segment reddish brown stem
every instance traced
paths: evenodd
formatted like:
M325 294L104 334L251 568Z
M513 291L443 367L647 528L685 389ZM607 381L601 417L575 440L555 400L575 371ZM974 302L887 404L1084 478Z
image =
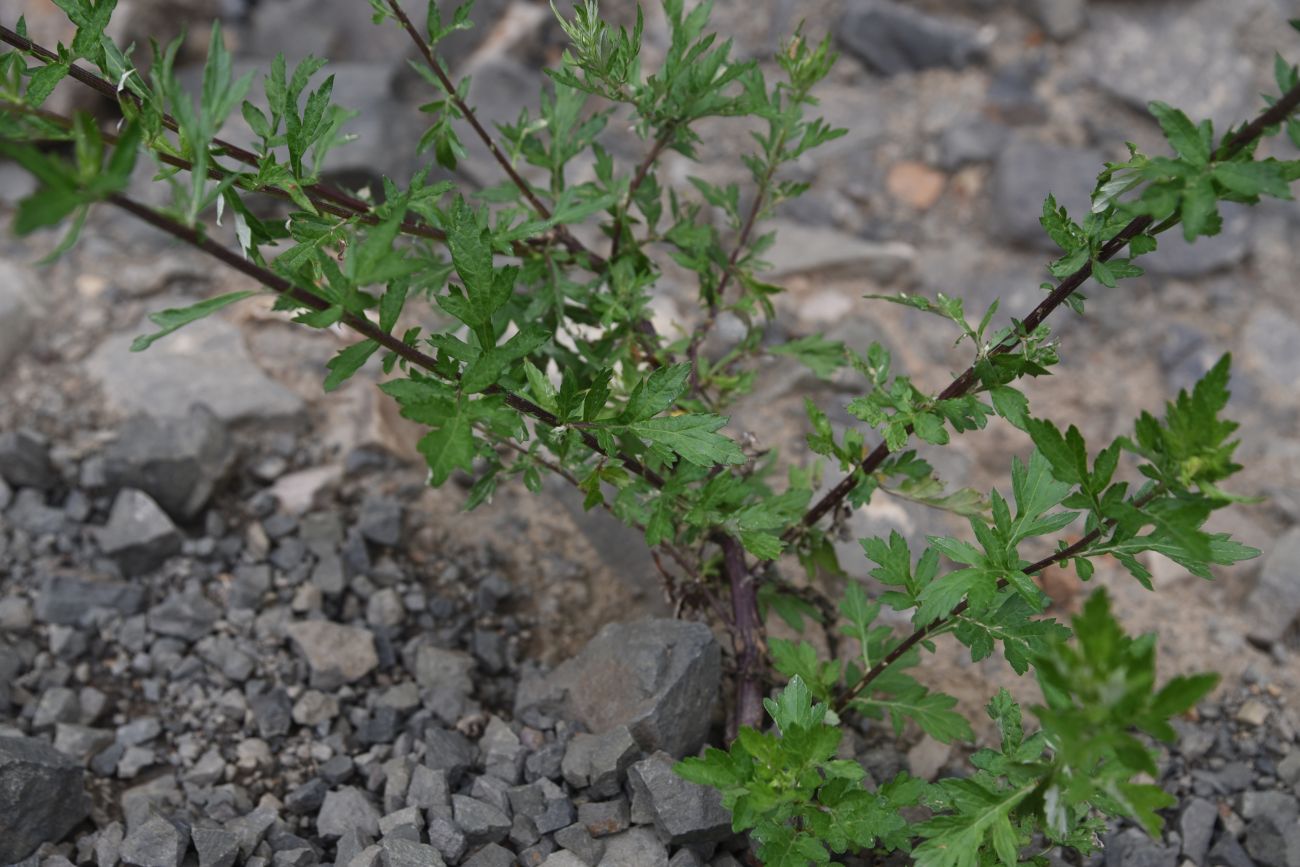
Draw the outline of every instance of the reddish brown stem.
M736 701L734 711L729 723L729 738L734 738L741 726L758 727L762 721L762 683L761 662L764 655L761 636L761 621L757 600L757 584L746 567L743 546L734 536L724 535L718 540L723 554L723 572L730 586L733 624L732 635L736 659Z
M657 138L652 147L639 165L629 185L622 209L614 223L609 261L615 261L618 256L625 223L626 213L631 207L635 195L640 186L645 180L649 172L675 134L675 127L670 123L663 133Z

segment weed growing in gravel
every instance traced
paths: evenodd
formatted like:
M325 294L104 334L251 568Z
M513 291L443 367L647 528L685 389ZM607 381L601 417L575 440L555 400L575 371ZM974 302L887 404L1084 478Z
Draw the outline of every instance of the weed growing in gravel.
M763 281L764 220L807 185L783 179L782 168L844 133L815 116L814 89L836 61L828 45L797 34L776 55L777 80L707 31L710 5L662 0L672 39L657 71L642 69L640 15L631 30L607 26L592 0L558 16L572 44L545 87L540 114L486 131L436 53L441 39L469 25L468 6L443 19L435 2L418 24L393 0L372 0L376 22L405 29L424 60L415 66L432 93L421 149L449 170L466 154L461 135L477 136L501 168L503 183L471 195L420 171L404 186L387 178L378 204L320 181L323 158L343 138L349 113L333 103L324 60L273 63L255 103L252 75L237 79L216 26L197 101L172 72L180 41L155 51L146 73L104 34L114 0L55 0L78 27L73 44L52 50L29 42L22 20L0 34L12 50L0 56L0 151L32 172L40 187L18 208L17 233L70 222L61 251L72 245L89 206L105 202L205 251L277 295L276 307L312 329L343 325L361 338L329 362L328 392L377 355L389 377L380 387L429 431L419 443L434 485L471 473L470 509L514 475L535 491L550 472L583 490L586 508L604 508L643 532L680 609L720 620L734 637L735 690L730 747L679 764L682 776L720 789L737 831L748 831L766 865L826 863L838 852L905 850L921 865L1041 862L1055 845L1092 852L1106 815L1129 815L1154 834L1169 796L1138 777L1157 773L1145 736L1172 739L1169 718L1188 709L1215 684L1212 674L1155 683L1154 636L1125 636L1099 590L1069 627L1043 615L1048 600L1031 577L1049 566L1072 566L1086 582L1098 557L1111 556L1150 589L1140 554L1161 554L1198 576L1258 553L1201 527L1212 511L1237 500L1221 486L1234 471L1226 357L1194 388L1101 448L1033 413L1018 381L1049 374L1059 355L1046 319L1063 304L1082 315L1088 278L1113 289L1174 226L1189 240L1220 231L1218 203L1289 197L1300 163L1255 158L1260 139L1283 130L1300 147L1298 69L1277 59L1277 95L1256 119L1220 134L1166 104L1150 106L1174 153L1106 164L1081 222L1047 199L1041 223L1060 248L1042 303L1001 329L991 327L997 304L971 318L958 298L887 297L945 320L969 349L970 365L939 393L921 391L877 342L860 347L813 336L774 345L763 340L779 286ZM1016 673L1035 672L1043 692L1036 734L1025 734L1021 708L1003 691L987 704L1002 741L973 755L974 775L931 783L903 774L868 792L860 765L834 759L846 715L909 723L945 743L974 737L954 698L926 687L923 658L949 632L979 661L999 648ZM808 402L809 448L844 474L818 499L819 472L727 436L727 407L751 388L759 360L769 358L857 377L859 394L846 408L862 425L837 434L822 408ZM968 516L970 539L933 536L916 552L899 535L861 540L885 593L874 599L852 581L838 603L795 574L840 573L832 541L851 512L885 491ZM911 440L935 447L997 419L1027 432L1036 448L1009 463L1011 496L946 490ZM756 120L747 185L664 187L658 161L669 149L689 158L704 146L696 124L717 116ZM701 322L690 335L658 335L648 309L665 255L698 278ZM111 132L89 116L61 117L41 107L65 77L112 98L122 116ZM254 292L243 291L151 315L159 330L136 340L135 351ZM811 643L764 637L768 618L821 621L831 636L832 658L822 659ZM645 149L639 164L619 167L600 141L612 118L629 118ZM153 159L172 202L152 208L129 196L129 180L141 152ZM704 349L722 313L746 323L744 338L718 358ZM257 142L241 148L218 137L231 113L239 110ZM1069 526L1077 539L1034 563L1020 553L1031 540L1059 539ZM286 199L288 219L262 219L245 201L252 194ZM456 324L438 331L420 325L416 301L433 303ZM878 621L884 606L910 615L910 634ZM579 239L578 225L599 226L600 247ZM1121 459L1141 472L1141 483L1118 480ZM901 811L921 804L931 818L912 824Z

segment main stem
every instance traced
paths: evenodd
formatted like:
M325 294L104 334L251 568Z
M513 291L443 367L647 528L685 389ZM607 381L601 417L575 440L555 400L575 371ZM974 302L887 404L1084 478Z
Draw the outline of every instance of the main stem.
M762 665L761 624L757 601L757 584L746 566L744 548L734 536L724 535L719 540L723 555L723 570L730 587L733 618L733 641L736 659L736 705L728 725L728 737L733 740L741 726L758 727L762 720Z

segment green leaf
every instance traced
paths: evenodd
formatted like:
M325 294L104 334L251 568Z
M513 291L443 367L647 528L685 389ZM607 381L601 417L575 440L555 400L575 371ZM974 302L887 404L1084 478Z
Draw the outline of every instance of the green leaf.
M366 360L378 350L379 345L376 341L368 339L344 348L332 359L326 364L330 372L324 382L324 389L327 393L336 389L359 370Z
M440 419L440 426L426 435L419 441L417 448L425 458L430 470L430 483L435 487L443 484L456 469L471 470L475 451L471 416L466 398L462 397L451 408L450 414Z
M622 426L629 432L674 451L690 464L707 468L717 464L741 464L747 459L735 441L715 432L727 424L727 417L710 414L687 414L676 416L666 416L639 421Z
M760 531L740 531L739 537L744 548L750 553L763 560L774 560L778 558L784 548L784 544L778 535Z
M1260 162L1232 162L1216 164L1212 172L1214 179L1231 191L1246 196L1267 195L1282 199L1292 198L1288 181L1282 164L1272 160Z
M620 421L635 422L652 418L672 406L686 389L691 371L691 364L684 362L667 367L662 367L655 370L644 380L638 383L630 396L626 407L619 417Z
M1200 131L1182 111L1158 101L1154 101L1149 104L1150 111L1156 118L1170 144L1179 155L1193 165L1202 166L1208 164L1210 157L1210 146L1203 138Z
M255 291L245 290L227 294L202 301L185 308L171 308L149 314L148 318L161 329L153 334L137 336L129 347L132 352L144 351L156 341L190 323L203 318L226 306L254 295Z
M819 378L828 379L840 368L847 364L847 350L843 342L826 340L821 334L812 334L768 349L774 354L791 356L808 367Z
M998 386L991 389L989 393L991 401L997 414L1005 419L1015 427L1024 430L1028 431L1028 400L1022 392L1009 386Z
M1183 222L1184 238L1190 242L1200 235L1214 235L1220 231L1221 221L1218 211L1216 193L1208 175L1199 175L1188 182L1184 190L1180 214Z

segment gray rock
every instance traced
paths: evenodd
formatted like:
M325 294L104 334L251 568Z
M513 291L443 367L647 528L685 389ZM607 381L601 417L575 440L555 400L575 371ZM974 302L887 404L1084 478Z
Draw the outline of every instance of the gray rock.
M638 814L648 813L663 838L676 845L718 842L731 834L731 816L722 805L720 791L684 780L672 770L674 759L665 752L659 752L631 766L628 775Z
M609 801L587 802L578 806L578 824L582 825L595 838L602 838L625 831L630 826L629 807L627 799L622 797Z
M950 172L970 163L990 162L998 156L1007 140L1009 132L1006 126L979 115L963 115L943 130L939 137L937 166Z
M1226 831L1221 831L1209 853L1209 859L1207 863L1216 867L1256 867L1255 863L1243 848L1234 835Z
M378 835L380 814L373 802L362 790L349 786L330 792L326 795L316 820L317 831L324 839L337 838L352 830L374 837Z
M45 493L36 488L26 488L19 491L6 515L9 523L34 537L50 536L63 533L66 525L66 517L63 510L47 506Z
M645 827L636 827L605 839L606 846L604 855L600 861L598 867L666 867L669 858L665 846L658 838L653 830Z
M1051 38L1058 40L1065 40L1079 33L1085 26L1087 19L1087 9L1086 0L1027 0L1021 4L1027 6L1027 10Z
M432 846L413 840L396 837L385 837L380 844L383 867L444 867L444 862L438 851Z
M623 777L627 769L640 755L640 749L626 726L619 726L601 735L577 734L568 742L562 766L565 781L576 788L587 788L592 797L600 798L614 796L621 788Z
M452 820L449 815L436 814L430 816L426 830L430 844L440 852L443 858L452 863L458 863L468 847L468 843L465 834Z
M1178 846L1164 846L1148 837L1141 830L1130 828L1108 839L1105 849L1105 859L1106 867L1176 867L1178 855Z
M473 744L459 732L442 729L436 726L430 726L425 732L425 764L435 770L445 771L449 782L454 785L458 782L463 774L475 763L476 751Z
M1120 7L1096 6L1092 11L1090 29L1079 57L1087 59L1083 71L1109 93L1141 112L1152 99L1183 108L1195 122L1210 116L1219 130L1228 123L1245 120L1251 104L1253 72L1251 59L1236 47L1236 26L1247 15L1264 13L1253 3L1225 4L1213 2L1195 2L1183 4L1124 4ZM1179 51L1162 50L1169 45L1179 45Z
M424 821L420 812L419 808L411 806L395 810L381 817L379 824L380 834L384 839L393 838L402 838L418 842L421 838L421 831L424 825Z
M518 737L509 725L496 716L492 716L479 741L479 748L486 773L509 784L519 783L526 752Z
M7 596L0 600L0 632L25 632L33 625L34 619L31 604L24 596Z
M1286 389L1297 380L1292 377L1300 377L1300 358L1294 350L1300 340L1300 323L1282 311L1270 305L1259 305L1253 311L1247 322L1242 338L1247 362L1268 382Z
M55 732L54 745L56 750L74 760L85 767L93 756L114 743L115 736L113 731L69 723L57 723Z
M1016 137L1002 150L996 164L992 181L992 200L993 216L1001 234L1012 241L1053 253L1058 249L1040 224L1044 199L1049 193L1055 195L1058 205L1064 205L1073 219L1080 222L1090 209L1090 197L1097 175L1103 168L1104 156L1099 152L1045 144L1029 139Z
M411 771L411 776L406 798L408 803L425 810L450 810L450 787L448 783L448 772L444 769L436 770L424 765L416 765Z
M132 824L123 842L120 857L125 864L141 867L180 867L189 843L189 835L186 830L157 813L153 813L142 821Z
M498 843L505 839L511 828L510 818L501 810L492 804L465 795L453 795L451 798L454 822L464 834L469 847L479 846L487 843Z
M66 625L78 625L87 613L96 609L107 609L127 617L140 613L144 609L145 589L137 583L59 574L46 578L36 596L34 608L36 618L41 622Z
M62 480L50 460L47 440L36 433L27 429L0 433L0 477L15 488L30 487L41 489L55 488ZM0 262L0 269L8 267ZM0 306L4 301L0 297Z
M125 834L122 824L114 820L101 829L95 840L95 860L97 867L115 867L120 859L121 847ZM199 867L210 867L202 863ZM220 867L229 867L229 865L220 865Z
M85 361L85 370L90 377L99 382L111 407L122 413L145 413L161 417L184 415L196 399L202 400L225 422L255 421L264 422L291 420L299 416L304 405L296 394L268 377L249 355L238 327L216 315L197 321L140 353L129 353L129 346L136 336L152 328L146 324L109 336ZM221 364L211 363L219 357Z
M379 662L373 636L368 630L325 621L298 621L286 625L285 630L306 659L311 670L314 683L339 685L359 680L377 667Z
M515 867L516 861L514 853L495 843L487 845L480 849L464 862L464 867Z
M392 547L401 540L404 509L400 501L388 496L368 496L362 502L358 517L358 526L363 536L374 543Z
M543 778L527 785L514 787L509 792L510 802L514 813L525 815L531 819L539 832L545 834L556 831L572 823L575 816L575 807L563 790L549 779Z
M38 276L30 269L8 259L0 261L0 369L8 369L9 364L25 347L32 336L38 317Z
M323 779L316 777L303 783L290 792L285 798L284 804L286 809L295 814L303 815L318 812L328 791L328 785Z
M1203 798L1192 798L1185 804L1179 819L1179 832L1182 838L1182 855L1197 865L1203 864L1211 841L1218 815L1217 809L1213 803Z
M1224 203L1219 208L1224 221L1221 232L1215 236L1197 238L1193 243L1186 242L1180 232L1168 232L1159 237L1157 250L1141 258L1142 267L1153 274L1175 277L1194 277L1233 267L1241 263L1249 251L1253 234L1254 218L1246 205Z
M705 863L702 858L691 849L679 849L669 861L669 867L704 867Z
M473 657L461 651L451 650L422 644L416 651L414 673L417 682L422 689L445 689L464 695L470 695L473 690L473 673L476 667Z
M194 843L194 848L199 854L199 867L231 867L239 853L239 838L223 828L195 828L189 833Z
M768 273L773 277L784 277L799 274L851 273L856 276L865 276L883 285L902 280L910 274L916 257L916 251L911 245L901 242L868 241L824 226L811 227L787 220L775 220L770 228L777 232L775 243L762 256L773 267Z
M149 609L147 621L149 628L155 632L193 642L207 636L220 616L220 611L216 605L196 593L172 593L163 602Z
M1248 820L1245 833L1245 850L1256 862L1267 867L1293 867L1292 857L1300 857L1300 848L1296 848L1293 853L1288 850L1300 843L1300 836L1295 831L1300 813L1300 806L1294 796L1278 791L1247 791L1243 797L1242 815Z
M1300 582L1295 579L1300 573L1300 527L1294 527L1282 535L1264 559L1257 584L1247 600L1247 609L1250 615L1248 636L1254 641L1269 644L1279 641L1300 614Z
M962 68L981 58L987 41L974 26L954 20L928 15L891 0L858 0L840 19L835 28L836 37L844 49L874 71L887 76L936 67Z
M90 805L84 789L82 767L40 739L22 737L0 737L0 863L14 863L26 858L43 842L58 842L88 815Z
M391 628L400 625L406 617L405 607L398 592L393 588L385 588L373 593L367 602L366 619L370 626L378 628Z
M664 619L607 625L578 655L541 680L521 683L516 700L516 715L531 707L570 715L596 734L605 732L626 725L643 750L663 749L678 756L695 752L703 742L720 685L720 650L710 630L703 624Z
M347 867L357 855L373 844L371 838L356 831L352 830L342 835L336 843L336 851L335 864L339 867Z
M540 862L540 867L590 867L590 865L574 852L567 850L559 850L548 855L544 860Z
M576 855L587 865L596 865L604 855L605 847L604 841L595 838L583 823L580 821L554 832L555 843Z
M51 687L42 693L33 714L32 721L33 728L39 730L48 728L60 723L79 722L81 717L81 706L76 692L66 687Z
M257 726L259 735L264 738L277 737L288 733L292 727L293 717L293 705L286 691L278 687L262 693L253 698L249 704Z
M204 405L194 404L183 417L158 419L146 414L133 415L121 428L117 439L104 451L106 482L115 489L134 488L146 492L177 521L188 522L195 518L228 472L234 457L234 451L225 427L219 418Z
M120 491L114 501L107 524L95 533L101 550L115 561L126 577L133 577L149 572L180 551L181 543L180 535L171 520L155 501L142 491L127 488Z

